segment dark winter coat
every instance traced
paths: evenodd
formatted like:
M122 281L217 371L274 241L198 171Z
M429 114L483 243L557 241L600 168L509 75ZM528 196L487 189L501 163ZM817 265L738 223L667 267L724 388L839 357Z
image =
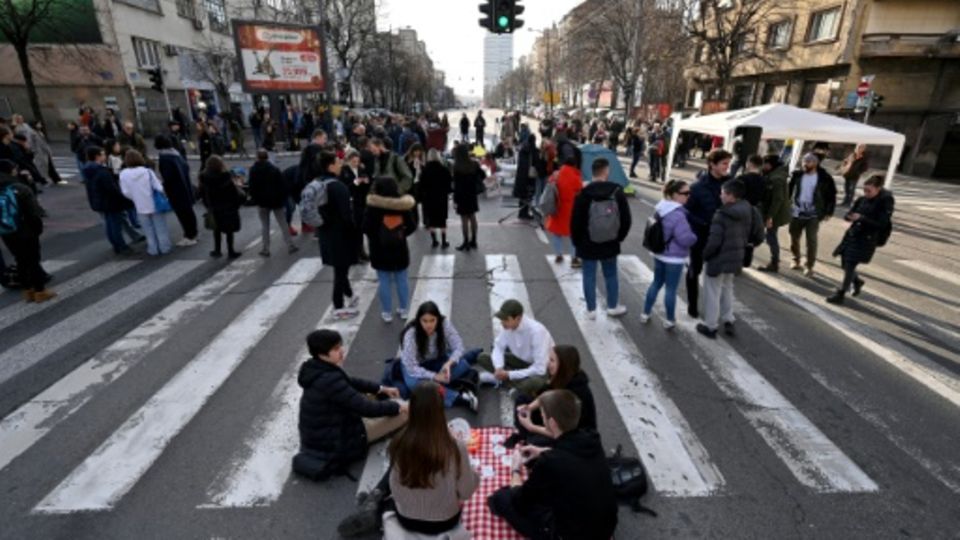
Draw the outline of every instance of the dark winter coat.
M446 222L448 218L449 199L453 185L453 178L448 167L441 162L433 161L425 164L417 189L417 198L421 205L424 226L430 228L446 228Z
M565 389L574 393L580 401L581 405L581 414L577 429L584 429L597 431L597 418L594 398L589 386L589 379L586 373L582 370L577 372L567 385Z
M399 197L387 197L371 194L367 197L365 214L361 231L368 237L370 264L376 270L394 272L407 269L410 264L409 248L405 239L402 248L390 248L383 245L380 238L381 226L386 216L396 216L402 218L405 237L414 233L417 229L416 202L412 196L407 195Z
M282 172L285 188L290 197L297 203L299 203L302 188L299 184L300 178L299 165L294 165L284 169Z
M324 148L319 145L310 142L301 152L299 164L299 178L297 194L311 181L317 177L322 175L318 169L319 165L317 159Z
M358 177L351 168L347 166L343 166L341 170L340 180L347 186L350 193L354 222L357 227L361 227L366 209L366 200L371 188L370 182L356 184L355 181ZM366 172L362 163L358 172L361 177L366 176Z
M288 194L283 174L276 166L268 161L258 161L251 166L249 173L249 194L254 203L261 208L276 209L285 207Z
M628 202L620 186L612 182L594 181L585 187L575 199L571 221L571 238L576 250L577 256L583 259L594 260L602 260L611 258L620 254L621 248L620 244L624 241L628 234L632 224L632 218ZM619 209L620 227L617 239L599 244L591 241L589 237L589 210L592 202L608 199L614 196Z
M470 126L470 122L468 118L466 117L462 117L459 124L460 130L462 134L467 134L469 131Z
M195 203L194 189L190 179L189 165L185 159L174 149L159 151L158 167L165 193L174 208L191 208Z
M138 133L127 134L125 131L121 131L117 136L117 142L119 142L122 148L132 149L136 150L146 157L147 153L147 148L143 137Z
M765 223L767 219L772 219L773 227L780 227L790 223L792 206L790 200L788 182L788 171L786 166L780 166L769 172L766 177L766 191L760 209Z
M357 263L358 256L357 241L358 232L354 219L348 188L340 180L327 183L327 203L318 209L324 221L324 225L318 229L321 258L325 265L336 267L350 266Z
M817 167L818 179L814 194L814 204L820 221L833 216L835 210L837 193L834 178L822 167ZM790 198L791 204L795 204L800 194L801 181L804 174L803 169L793 172L790 180L789 187Z
M393 401L374 401L363 394L377 394L379 387L377 383L348 376L341 368L326 361L312 358L301 364L297 382L304 390L300 403L298 427L302 449L309 449L343 465L361 459L366 455L368 443L362 418L373 418L399 415L399 404Z
M523 200L527 199L532 196L535 188L536 176L530 177L530 168L532 167L539 172L541 166L539 162L540 156L539 150L533 145L528 142L520 150L517 157L517 167L515 180L512 195L517 198Z
M895 200L893 194L883 188L878 195L872 199L862 196L857 199L845 217L846 221L852 221L851 214L860 214L860 218L851 223L840 244L834 252L834 256L840 255L845 262L854 262L862 264L870 263L875 252L880 235L892 227L892 216L894 212Z
M698 237L701 245L706 242L714 214L722 205L720 197L722 184L728 180L727 176L717 179L710 175L708 171L701 171L697 176L697 180L690 186L691 194L685 206L688 212L688 218L694 232Z
M43 232L42 210L32 190L17 178L0 172L0 190L5 190L8 186L12 186L15 192L18 206L18 230L9 236L27 237L32 236L39 237Z
M453 197L457 215L470 215L479 212L478 187L483 181L486 176L480 165L474 163L470 171L458 171L455 169L453 173Z
M132 207L132 202L122 194L118 181L109 167L93 162L89 162L83 165L81 172L83 178L88 200L91 210L102 213L122 212Z
M402 158L393 152L386 151L375 159L373 178L386 177L391 177L396 181L401 194L407 194L412 191L414 179L413 175Z
M611 539L617 524L618 504L600 437L596 432L578 429L561 435L554 443L552 449L543 453L533 463L527 480L520 488L512 491L513 505L521 515L530 515L539 507L546 507L553 515L556 538L569 539Z
M728 273L739 274L743 268L747 244L759 245L764 237L762 219L758 211L745 200L740 200L735 203L722 206L714 215L706 245L703 252L707 275L713 277Z
M746 190L743 198L751 205L755 207L759 207L763 200L766 189L765 178L759 173L746 172L737 178L744 184Z
M242 204L242 198L239 189L233 181L230 173L225 171L220 173L208 172L201 174L199 180L200 194L204 205L213 215L216 225L217 231L224 233L231 233L239 231L241 226L239 211Z
M92 146L98 146L103 147L103 139L92 133L83 137L78 134L76 141L75 152L78 159L81 163L85 163L87 161L86 154L87 149Z

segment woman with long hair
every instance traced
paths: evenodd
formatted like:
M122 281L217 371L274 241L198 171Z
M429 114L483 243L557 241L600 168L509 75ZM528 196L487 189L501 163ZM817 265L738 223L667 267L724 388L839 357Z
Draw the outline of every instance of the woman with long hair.
M425 163L424 148L420 143L414 143L408 149L403 158L413 177L414 185L420 181L422 170Z
M467 376L472 369L470 363L464 356L465 349L461 337L449 319L442 315L437 305L430 300L420 305L413 320L406 325L401 335L401 359L404 382L408 388L413 388L422 380L433 381L444 386L445 390L444 403L448 408L454 405L465 405L475 412L478 408L478 399L469 389L461 392L454 389L450 386L452 382Z
M478 223L476 215L479 209L478 193L486 175L478 164L470 158L470 147L466 144L462 144L455 147L453 153L454 158L453 171L453 198L457 214L461 217L463 243L455 249L459 251L468 251L472 249L477 249L477 237Z
M414 388L409 403L409 423L390 443L388 449L390 460L389 486L396 509L394 513L387 513L384 520L384 539L406 538L405 533L416 533L432 535L441 535L452 540L471 537L462 525L460 504L470 498L479 485L479 476L472 467L464 442L455 440L448 428L444 410L443 389L435 382L423 381Z
M144 156L136 150L127 150L124 160L125 168L120 172L119 179L122 194L132 201L136 209L147 240L147 251L149 255L155 256L169 253L172 249L165 213L157 211L154 196L154 192L164 193L162 183L153 170L147 167Z
M443 161L439 152L432 148L427 154L427 161L423 169L417 190L417 198L421 205L423 224L429 231L433 249L438 247L445 249L449 247L446 231L446 222L448 217L449 197L452 190L453 179L449 169ZM437 231L439 231L441 240L437 240Z
M210 155L207 160L205 167L199 178L199 185L201 197L204 205L213 216L214 226L213 232L214 238L214 249L210 253L210 257L221 257L221 235L225 236L228 252L228 257L232 259L238 258L241 254L234 249L234 234L240 230L241 226L239 211L242 201L239 189L236 185L222 158L216 155Z

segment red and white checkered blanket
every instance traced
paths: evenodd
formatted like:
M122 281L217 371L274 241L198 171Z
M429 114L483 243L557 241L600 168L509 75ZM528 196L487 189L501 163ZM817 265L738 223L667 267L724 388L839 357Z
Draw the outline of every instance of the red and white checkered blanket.
M470 499L463 506L462 520L465 527L476 540L521 540L525 538L519 534L505 521L491 513L487 503L487 498L499 488L510 485L510 457L512 450L503 449L503 442L513 433L513 429L504 427L487 427L472 430L479 440L479 447L471 453L471 460L481 477L479 487ZM497 446L504 451L496 450Z

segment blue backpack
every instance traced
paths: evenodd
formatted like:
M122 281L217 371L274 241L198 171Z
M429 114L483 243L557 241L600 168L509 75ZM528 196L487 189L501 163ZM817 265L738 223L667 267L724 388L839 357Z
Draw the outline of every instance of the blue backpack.
M6 235L14 233L18 230L19 218L17 195L12 185L0 190L0 235Z

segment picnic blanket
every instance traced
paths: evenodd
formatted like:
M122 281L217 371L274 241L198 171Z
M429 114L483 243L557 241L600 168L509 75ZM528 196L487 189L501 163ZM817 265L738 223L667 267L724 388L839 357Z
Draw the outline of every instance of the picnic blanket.
M492 514L487 504L487 499L498 489L510 484L511 469L510 458L512 451L505 448L502 443L513 433L513 428L501 427L486 427L471 430L475 443L468 445L472 464L481 476L479 487L470 499L464 504L462 512L462 522L475 540L520 540L524 538L502 519Z

